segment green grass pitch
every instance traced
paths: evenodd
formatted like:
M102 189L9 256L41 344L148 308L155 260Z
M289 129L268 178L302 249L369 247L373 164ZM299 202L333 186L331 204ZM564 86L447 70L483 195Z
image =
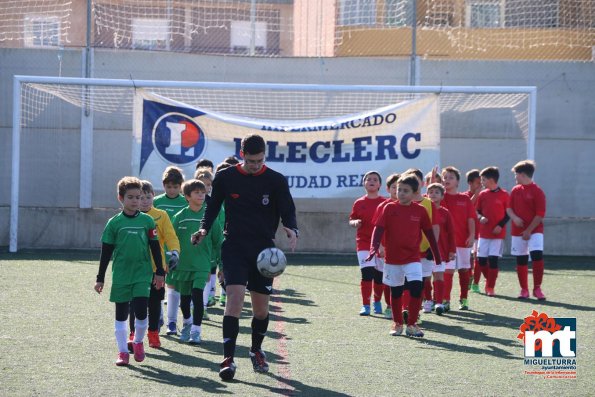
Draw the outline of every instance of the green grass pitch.
M302 396L424 396L441 395L496 396L595 396L595 331L595 258L547 257L543 288L549 299L545 302L516 300L518 285L511 259L503 259L495 298L470 293L470 311L461 313L457 308L442 317L430 313L422 316L425 339L388 336L390 321L379 316L360 317L359 272L355 256L290 256L287 271L276 280L268 335L263 346L268 355L272 371L265 375L253 373L248 354L250 339L250 307L246 302L238 339L236 380L225 383L216 375L222 354L221 333L222 308L209 308L211 320L204 322L202 345L195 347L179 343L177 338L162 336L162 349L147 348L147 360L122 368L113 365L117 352L114 336L114 305L108 301L111 278L106 279L106 290L101 296L92 291L98 266L98 252L30 251L16 254L0 253L0 396L143 396L230 395L255 396L289 395ZM555 317L575 317L577 321L577 379L550 379L524 373L535 368L525 366L521 341L516 338L522 321L534 310ZM458 298L458 279L455 275L453 298Z

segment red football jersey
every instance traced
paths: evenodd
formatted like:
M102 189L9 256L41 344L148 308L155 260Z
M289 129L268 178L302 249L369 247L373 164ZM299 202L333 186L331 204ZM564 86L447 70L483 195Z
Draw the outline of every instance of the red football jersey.
M453 223L455 230L455 242L457 247L466 247L466 241L469 235L468 219L477 220L476 210L468 196L462 193L451 194L446 193L442 202L441 205L448 209L452 217Z
M488 219L488 222L484 224L480 224L479 235L481 238L492 239L504 239L506 235L506 226L503 226L501 232L497 234L492 233L493 230L506 215L506 209L508 208L509 194L502 188L494 191L487 189L482 190L479 195L476 204L477 212Z
M455 235L453 222L450 213L446 208L434 206L434 213L436 213L437 222L440 227L439 239L438 244L441 256L443 262L448 261L448 254L451 252L456 252Z
M413 202L409 205L402 205L397 201L388 203L384 206L378 219L376 225L384 228L385 250L385 262L389 264L403 265L414 262L419 262L419 247L421 242L422 230L432 230L432 224L425 208L417 203Z
M518 216L524 221L524 228L519 228L512 221L511 234L514 236L521 236L523 231L531 222L535 216L545 217L546 209L546 199L543 191L537 184L533 183L526 185L518 185L514 186L510 193L509 206L514 212ZM543 223L540 223L531 233L543 233Z
M360 219L362 222L356 233L356 248L358 251L362 250L367 251L370 249L371 239L374 226L373 220L377 207L387 199L381 196L375 199L371 199L364 196L354 202L349 219Z
M480 225L478 218L476 218L475 227L475 239L478 239L479 235L479 231ZM461 194L463 194L467 196L471 199L471 198L473 195L473 193L469 190L466 191ZM472 202L473 204L473 201Z

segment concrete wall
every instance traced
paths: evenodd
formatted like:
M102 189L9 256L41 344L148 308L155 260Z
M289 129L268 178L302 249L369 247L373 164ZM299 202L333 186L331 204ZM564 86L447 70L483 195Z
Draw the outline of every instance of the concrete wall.
M595 67L594 63L477 62L421 61L421 84L429 85L533 85L538 87L536 160L538 164L537 181L545 190L548 200L548 213L546 223L546 254L595 255L595 200L595 185L589 181L595 172L595 129ZM97 247L104 223L116 210L115 181L130 170L130 125L125 121L96 117L96 124L100 129L94 140L94 159L96 172L93 183L106 188L94 190L93 201L102 203L103 209L78 210L78 176L80 159L68 155L78 148L79 113L73 111L62 114L60 135L41 132L33 144L21 148L22 172L21 189L31 191L23 198L20 213L19 247ZM290 59L255 59L244 57L214 57L163 53L95 51L93 77L175 80L347 84L407 84L409 64L406 60L382 58ZM0 93L3 105L0 109L0 246L8 244L11 163L12 75L81 76L80 50L58 51L18 49L0 49ZM299 250L310 251L351 252L354 247L354 231L345 224L354 199L338 200L296 200L303 235ZM490 148L479 145L471 146L452 137L442 141L441 165L454 165L463 170L490 165L498 160L490 158ZM512 186L508 163L500 165L503 176L502 185L509 190ZM51 111L41 117L53 117ZM57 148L47 154L47 147ZM478 163L478 157L487 163Z

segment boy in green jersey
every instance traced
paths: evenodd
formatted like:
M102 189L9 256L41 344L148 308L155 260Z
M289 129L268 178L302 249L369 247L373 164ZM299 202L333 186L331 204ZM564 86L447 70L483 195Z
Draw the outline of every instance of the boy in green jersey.
M99 270L94 288L97 293L103 292L106 270L113 255L112 272L112 286L110 294L110 301L116 304L115 336L119 351L116 366L129 365L129 355L127 343L127 321L130 310L130 302L136 318L135 323L136 332L133 344L134 359L139 362L144 360L145 356L143 342L148 326L147 312L152 282L157 290L164 287L164 271L155 222L152 217L139 211L141 194L141 181L134 177L124 177L118 183L118 198L124 209L107 222L102 237L102 246ZM156 268L154 273L150 255L152 255Z
M195 179L184 182L183 193L189 205L174 216L173 225L180 242L180 259L176 268L170 273L176 290L181 294L181 308L184 319L180 337L181 341L199 345L201 341L201 327L204 311L204 302L203 293L210 274L212 250L220 250L223 236L219 225L215 225L215 230L200 244L194 246L191 242L191 236L200 229L200 223L205 211L206 187L201 181ZM191 300L194 307L192 315L190 308Z
M163 187L165 192L155 197L153 202L153 206L158 209L166 211L170 219L173 220L173 216L188 205L187 201L181 193L181 187L184 180L184 176L180 168L173 166L169 166L165 170L162 176ZM167 308L168 323L167 335L177 335L177 324L178 308L180 304L180 295L175 290L169 273L166 277L168 310ZM166 255L166 260L170 261L170 256ZM167 252L172 248L166 247Z

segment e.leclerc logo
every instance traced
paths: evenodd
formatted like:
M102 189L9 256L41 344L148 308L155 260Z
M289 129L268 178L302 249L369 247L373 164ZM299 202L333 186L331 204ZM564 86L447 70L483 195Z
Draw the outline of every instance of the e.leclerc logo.
M183 165L194 162L201 156L206 147L206 141L205 134L197 123L190 116L180 113L167 113L158 119L154 126L152 135L153 139L153 145L158 155L168 162L176 164Z
M519 327L520 332L516 337L524 342L524 364L535 368L524 373L531 375L539 375L549 379L571 379L576 378L576 318L556 318L550 317L545 313L539 313L533 310L531 315L525 318L523 324Z

